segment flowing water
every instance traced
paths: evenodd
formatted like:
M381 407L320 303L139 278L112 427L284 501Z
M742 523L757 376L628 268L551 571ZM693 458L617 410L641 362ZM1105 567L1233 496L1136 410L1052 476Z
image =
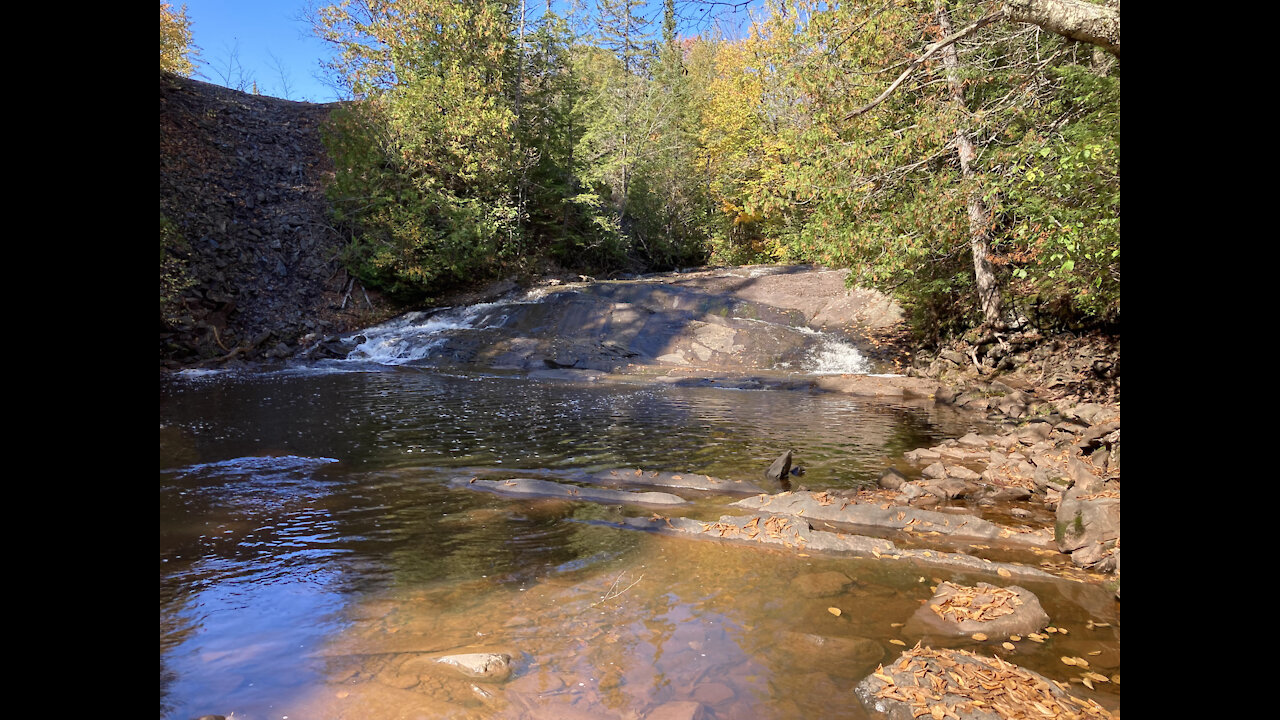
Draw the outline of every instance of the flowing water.
M942 580L998 582L998 578L941 576L939 570L877 560L803 554L645 533L618 527L624 518L653 512L638 507L506 498L449 485L476 473L547 476L622 468L680 471L761 482L763 469L785 449L808 471L799 481L812 488L858 488L906 451L970 431L970 420L929 405L890 404L837 395L610 383L568 383L490 374L444 374L414 367L333 363L277 372L181 374L160 382L161 718L219 714L237 720L328 718L636 718L700 707L704 718L867 717L850 691L856 682L915 641L900 627ZM1071 632L1002 656L1061 681L1079 675L1057 658L1078 655L1108 676L1119 671L1118 610L1106 592L1080 583L1022 583L1038 595L1055 623ZM427 662L433 654L502 651L514 657L514 676L505 683L472 680ZM796 588L806 575L843 572L854 584L834 594L810 598ZM707 521L732 512L723 497L703 497L681 513ZM1119 688L1110 684L1093 696L1118 708Z

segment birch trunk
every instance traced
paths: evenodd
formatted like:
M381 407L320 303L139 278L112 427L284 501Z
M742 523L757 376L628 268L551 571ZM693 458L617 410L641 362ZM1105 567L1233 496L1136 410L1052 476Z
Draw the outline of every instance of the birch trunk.
M984 319L984 324L992 327L999 325L1001 308L1001 297L993 266L989 258L989 246L988 210L982 199L980 189L973 189L967 200L971 251L979 303ZM956 46L952 43L942 50L942 59L953 102L962 114L967 114L962 82L959 76L959 61ZM955 141L963 176L967 179L976 178L972 166L975 156L974 147L963 126L959 126L955 134ZM937 17L943 37L953 34L950 18L942 0L935 0Z

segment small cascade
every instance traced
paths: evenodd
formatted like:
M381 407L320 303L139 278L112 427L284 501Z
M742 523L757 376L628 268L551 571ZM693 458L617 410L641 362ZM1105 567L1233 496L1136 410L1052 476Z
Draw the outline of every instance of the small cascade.
M470 330L490 324L501 324L501 317L494 323L486 323L492 316L492 311L505 303L494 302L461 307L409 312L376 326L365 329L344 339L350 342L362 336L366 339L353 349L346 359L373 362L388 365L400 365L425 358L432 349L444 341L448 332Z
M835 336L801 327L801 331L816 336L817 342L803 365L804 371L817 375L850 374L867 374L871 372L870 363L854 345Z
M845 338L795 324L797 318L765 304L671 289L662 283L630 283L575 287L543 287L494 302L409 313L342 338L352 348L344 360L356 364L374 363L387 366L434 363L466 363L504 342L502 349L486 357L501 356L506 368L542 369L546 366L608 369L624 358L627 365L695 365L708 362L740 371L790 369L816 375L873 373L870 361Z

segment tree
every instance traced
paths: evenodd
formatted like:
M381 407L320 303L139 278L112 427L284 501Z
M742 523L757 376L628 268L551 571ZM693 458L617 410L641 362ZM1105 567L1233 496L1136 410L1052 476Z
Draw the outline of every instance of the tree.
M191 22L187 15L187 10L185 5L175 13L170 3L160 3L160 70L174 73L186 77L191 77L195 72L195 63L198 57L198 50L192 43Z

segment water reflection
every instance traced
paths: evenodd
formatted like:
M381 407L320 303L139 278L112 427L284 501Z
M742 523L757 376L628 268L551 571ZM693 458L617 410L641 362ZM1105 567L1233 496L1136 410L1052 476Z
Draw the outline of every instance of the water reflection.
M616 525L635 509L554 501L519 501L449 487L450 468L489 467L582 472L621 467L684 471L755 480L781 450L793 449L811 487L849 487L867 481L900 452L969 431L965 421L930 410L821 395L686 388L568 386L503 378L463 378L404 371L318 375L222 376L166 383L161 392L161 716L178 719L214 713L244 718L497 717L636 717L669 703L698 703L707 717L862 717L848 690L877 663L916 641L896 629L929 595L934 579L918 568L847 558L804 558L791 553L684 540L619 529ZM1026 652L1016 661L1065 681L1057 655L1100 651L1098 668L1119 667L1118 621L1112 630L1074 634ZM468 649L505 651L516 658L517 675L507 684L485 684L439 670L431 655ZM1078 627L1115 613L1105 597L1053 583L1034 588L1055 621ZM838 569L857 582L833 597L797 595L798 575ZM690 512L719 512L706 500Z

